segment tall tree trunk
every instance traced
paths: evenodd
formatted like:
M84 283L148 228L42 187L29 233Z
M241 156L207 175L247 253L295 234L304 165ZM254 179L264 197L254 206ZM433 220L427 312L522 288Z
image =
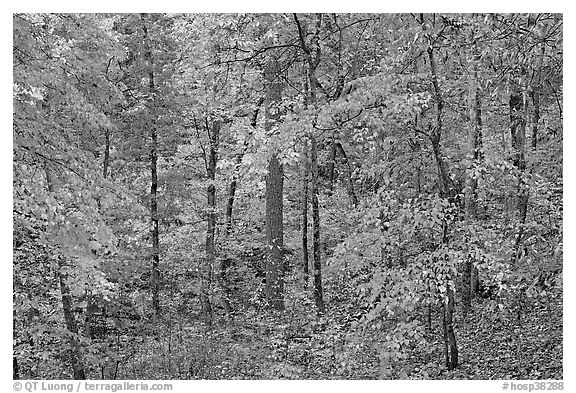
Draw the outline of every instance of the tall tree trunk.
M483 159L483 145L482 128L481 105L481 92L476 65L477 57L473 47L472 57L469 61L470 66L468 71L469 77L469 95L468 99L469 107L469 129L468 142L469 146L468 151L468 165L466 178L465 197L465 217L468 225L472 227L477 218L477 193L478 181L477 176L478 172L476 169L481 163ZM473 295L479 287L478 282L478 270L474 265L475 260L469 251L465 261L463 277L463 310L465 319L471 306L471 299Z
M67 275L64 273L65 267L64 257L59 255L58 258L58 277L60 288L62 306L66 327L69 333L69 340L71 348L71 362L74 379L81 380L86 379L80 341L78 335L78 327L75 319L74 312L70 290L66 281ZM53 176L48 164L45 164L45 168L48 191L52 194L56 189L56 180Z
M302 165L302 213L302 224L301 233L303 256L303 268L305 287L307 290L309 282L309 261L308 238L308 188L309 180L308 157L308 142L305 137L303 142Z
M323 314L325 310L323 298L321 263L321 233L319 203L319 178L317 157L318 149L317 141L315 136L311 134L311 149L310 153L311 177L312 218L313 220L313 257L314 279L314 298L318 314ZM305 37L299 20L296 14L294 14L294 19L297 25L301 47L304 52L305 52L308 64L309 102L313 109L317 109L317 90L319 83L316 75L316 71L321 59L321 49L319 38L322 21L322 14L317 14L314 33L309 44L306 43Z
M321 266L321 236L318 191L318 176L317 153L317 143L316 139L313 135L311 138L311 168L312 180L311 184L312 206L313 230L313 256L314 278L314 298L318 313L322 314L325 308L323 298Z
M511 138L513 154L512 158L513 164L517 169L518 173L518 183L517 200L518 222L519 222L514 244L514 252L511 259L512 265L515 265L520 257L522 239L524 231L524 225L526 220L528 200L528 191L523 177L526 167L525 151L526 137L526 102L524 92L515 92L510 95L509 105L510 109Z
M451 182L448 165L445 160L441 145L443 111L444 103L439 83L438 72L431 41L427 51L429 60L436 110L436 121L430 133L430 138L435 159L437 164L440 184L440 195L445 198L449 198L453 196L453 189L451 186ZM454 295L452 290L448 287L447 292L447 297L448 303L443 305L444 315L445 343L449 357L447 361L449 369L455 368L458 363L458 350L456 344L456 338L452 323L454 308ZM444 230L443 243L448 243L448 227L446 223ZM424 15L420 14L421 23L424 28Z
M277 156L276 146L272 146L273 151L268 164L268 173L266 179L266 230L268 251L266 273L266 296L269 306L277 310L284 310L284 290L283 233L283 168ZM281 91L282 87L278 74L280 69L277 59L271 58L266 65L265 76L268 87L266 98L266 116L265 129L273 142L274 139L275 128L280 118Z
M152 303L155 317L160 316L160 303L159 299L160 285L160 275L159 268L160 256L159 233L158 199L157 200L158 182L157 170L158 160L158 140L156 124L157 118L156 112L154 106L154 98L156 91L154 76L154 61L151 46L149 40L147 26L142 15L142 24L144 45L145 49L144 54L144 60L146 64L148 75L149 92L151 99L149 110L151 115L150 136L151 141L150 146L150 166L151 176L150 199L150 212L152 227L152 260L151 277Z
M215 242L216 216L216 195L215 180L217 161L218 148L220 135L220 123L217 119L212 122L211 132L207 121L206 128L209 134L209 153L207 163L207 177L209 183L207 187L207 226L205 246L206 252L206 259L204 265L201 269L202 273L201 286L201 314L203 319L208 325L212 324L213 315L212 314L211 297L212 277L216 259Z
M441 145L442 127L442 122L444 102L439 84L436 63L432 47L429 47L427 51L430 63L432 86L433 84L434 95L436 110L436 123L432 128L430 135L433 153L437 164L440 184L440 194L445 197L452 196L451 183L448 166L445 160Z

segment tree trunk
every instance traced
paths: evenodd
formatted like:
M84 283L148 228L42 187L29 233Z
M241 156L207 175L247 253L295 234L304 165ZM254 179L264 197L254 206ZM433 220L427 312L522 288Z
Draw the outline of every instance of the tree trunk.
M453 326L454 300L454 295L452 290L448 288L447 293L448 300L447 304L443 304L443 316L444 334L446 347L445 351L446 359L446 367L450 370L455 369L458 365L458 352L456 339Z
M69 333L69 340L71 348L71 362L74 379L81 380L86 379L84 368L83 359L81 351L81 345L78 336L78 328L74 314L74 308L72 304L72 299L69 288L66 282L66 274L63 272L65 267L64 261L62 256L58 256L58 277L60 288L63 311L66 327ZM56 179L53 178L51 170L46 163L45 168L48 191L52 193L55 192L56 186Z
M444 157L443 151L440 143L442 134L442 120L444 103L439 83L438 73L431 43L427 50L429 61L436 108L436 121L430 132L430 138L435 159L437 164L440 186L440 195L445 198L449 198L453 196L453 189L451 186L451 180L449 176L449 169ZM443 303L443 320L446 350L446 360L448 369L454 369L458 364L458 352L455 334L453 327L454 297L453 291L447 286L447 304ZM445 223L444 230L443 243L448 244L448 227ZM422 26L424 26L424 14L420 15Z
M324 306L322 285L321 264L321 251L319 201L318 196L318 176L317 153L317 142L314 136L311 139L311 166L312 180L311 184L312 204L313 232L313 256L314 278L314 298L318 313L321 314L324 312Z
M18 380L20 379L19 372L18 362L16 357L14 355L13 357L13 380Z
M308 240L308 184L309 180L308 157L308 146L307 139L304 137L303 146L303 152L302 167L303 165L302 176L303 179L302 184L302 230L301 234L303 255L303 268L305 287L307 290L309 282L309 263Z
M142 18L143 39L145 48L144 58L147 68L148 75L149 93L151 100L149 110L151 115L150 138L151 136L150 153L150 166L151 176L150 199L150 212L152 227L152 258L151 279L152 301L155 318L160 315L160 303L159 299L160 285L160 277L159 266L160 256L159 233L159 223L157 198L158 182L157 170L158 160L158 140L156 124L157 118L154 106L154 97L156 93L156 89L154 79L154 61L149 41L147 26Z
M466 178L465 197L465 213L466 221L469 226L473 225L477 218L477 193L478 181L477 176L478 172L476 169L481 163L483 159L483 143L482 128L481 105L481 92L477 74L476 61L476 55L474 52L469 62L470 66L468 71L469 77L469 127L468 142L469 146L468 151L468 165ZM471 299L473 295L478 287L478 271L474 264L475 260L469 251L465 261L463 276L463 313L465 319L471 307Z
M435 101L436 111L436 123L431 131L430 136L433 152L437 164L440 186L440 194L445 197L450 197L452 192L451 185L451 181L449 175L449 169L444 157L441 145L443 108L444 104L439 84L435 59L432 47L429 47L427 51L430 63L431 75Z
M103 178L107 178L108 174L110 157L110 129L106 126L105 133L105 147L104 151L103 172Z
M540 118L540 98L539 87L536 87L530 94L532 101L533 105L532 118L532 147L534 150L537 148L538 130L538 125Z
M352 167L345 151L341 143L337 141L336 146L338 152L342 157L344 161L346 168L346 173L348 185L348 192L353 206L356 207L358 206L358 198L355 190L354 183L352 176L353 172Z
M526 111L525 98L523 93L512 93L509 100L511 129L511 138L513 154L512 158L513 164L518 169L518 183L517 200L518 220L519 224L514 243L514 252L511 259L512 266L517 263L521 253L521 245L527 213L528 197L528 191L523 177L526 167L525 150L526 134Z
M330 148L328 164L328 174L329 182L327 195L331 196L333 192L335 173L336 149L336 142L333 134L330 144Z
M228 197L226 211L226 232L227 236L231 231L233 222L233 207L235 198L235 194L237 189L237 181L238 177L236 171L229 186ZM264 97L261 97L258 102L255 110L252 116L250 124L253 129L256 129L258 115L260 108L264 101ZM247 140L245 141L243 151L237 156L236 161L236 167L240 166L240 165L249 145Z
M206 258L204 266L201 269L202 273L201 286L201 314L203 319L208 325L212 325L212 320L211 291L213 270L216 262L215 241L216 217L216 199L215 176L216 172L218 148L220 135L220 122L216 120L212 121L212 129L209 133L209 154L207 162L207 178L209 183L207 187L207 226L205 246L206 250ZM206 126L208 131L208 123Z
M269 160L268 167L268 174L266 178L266 234L268 251L266 273L266 297L270 307L277 310L284 310L284 289L283 236L283 168L277 156L276 148L273 147L272 155ZM281 90L282 86L277 75L280 69L277 59L272 59L266 64L265 77L268 87L266 98L266 115L265 130L270 135L271 141L274 141L275 128L280 118Z
M313 257L314 279L314 298L318 314L323 314L325 310L323 296L321 266L321 233L319 203L319 178L317 157L318 149L316 137L312 134L310 138L311 142L310 162L312 179L311 184L312 210L313 228ZM319 40L320 29L322 22L322 14L317 14L314 33L309 44L306 43L302 27L296 14L294 14L294 19L297 25L298 29L301 48L305 52L308 64L309 100L311 107L315 110L317 107L317 94L318 82L316 74L316 70L321 60L321 48Z
M64 268L64 263L61 256L59 259L59 279L61 294L64 316L67 329L71 334L70 341L72 349L71 353L73 373L74 379L78 380L82 380L86 379L85 375L80 343L78 337L78 327L74 315L71 296L69 288L66 283L66 275L61 272Z

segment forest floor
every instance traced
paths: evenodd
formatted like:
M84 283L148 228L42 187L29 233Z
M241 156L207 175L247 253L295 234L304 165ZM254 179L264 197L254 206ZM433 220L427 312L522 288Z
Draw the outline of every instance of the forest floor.
M135 379L157 378L164 379L374 379L383 378L406 379L548 379L561 380L563 376L563 335L562 284L553 286L533 297L523 297L520 304L517 299L475 299L467 320L462 324L460 308L456 311L455 328L459 351L459 367L449 372L444 365L444 346L442 329L438 318L432 321L432 330L426 333L426 341L430 344L411 349L407 358L398 363L395 368L400 371L387 376L381 374L377 343L362 342L350 344L351 328L341 317L329 312L326 317L318 318L313 314L289 308L283 313L257 311L236 316L229 321L220 321L209 329L200 324L185 324L180 333L170 340L170 352L166 354L167 336L148 341L137 357L137 367L124 367L123 377ZM518 305L522 306L518 320ZM312 304L303 306L312 309ZM500 312L501 308L510 312Z

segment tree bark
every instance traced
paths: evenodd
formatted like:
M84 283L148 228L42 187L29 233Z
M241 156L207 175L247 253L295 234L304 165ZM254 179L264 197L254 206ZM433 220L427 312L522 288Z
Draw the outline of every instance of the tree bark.
M430 138L435 159L437 164L440 186L440 195L445 198L449 198L453 196L453 187L451 187L451 182L448 165L445 160L441 145L443 111L444 103L439 83L438 73L432 43L430 42L427 51L430 64L431 77L436 109L436 121L430 132ZM455 334L453 327L454 298L454 294L447 284L447 304L443 304L443 308L445 340L447 359L447 366L450 370L454 368L458 365L458 352ZM445 223L444 230L443 243L448 244L448 227ZM422 26L424 27L424 16L422 13L420 16Z
M334 181L335 177L335 171L336 151L337 153L336 146L336 142L333 134L330 144L330 148L328 164L328 176L329 180L328 191L328 195L331 196L333 192Z
M470 66L468 71L469 79L469 129L468 142L469 146L468 151L468 165L466 178L465 197L465 216L467 224L471 226L477 220L477 193L478 181L476 168L480 165L483 159L482 113L481 110L481 92L476 65L477 57L473 47L472 53L472 57L469 61ZM469 251L465 261L463 276L463 313L465 319L471 307L471 299L478 287L478 270L474 265L475 260Z
M533 106L532 115L532 138L531 143L532 141L532 147L534 150L537 148L538 130L538 125L540 118L540 96L539 87L535 87L530 94L532 101Z
M452 290L448 289L447 297L448 299L447 304L443 305L444 310L443 314L444 320L443 322L444 326L444 334L446 346L445 352L446 356L446 365L449 371L455 369L458 365L458 352L456 339L453 324L454 302L454 295Z
M316 137L313 135L310 136L311 146L310 156L311 176L311 188L312 208L313 230L313 257L314 279L314 298L318 314L323 314L325 310L325 305L323 299L321 255L321 233L319 203L319 178L317 157L318 149ZM313 109L317 109L317 90L319 83L316 75L316 71L321 59L321 49L319 41L319 37L322 21L322 14L316 14L315 30L309 44L306 43L303 31L298 16L294 14L294 19L297 25L301 47L305 54L308 63L309 103Z
M155 317L160 316L160 302L159 298L160 286L160 274L159 269L160 255L159 232L159 223L157 195L158 191L158 178L157 174L158 158L158 140L156 124L157 118L154 106L154 100L156 93L156 89L154 79L154 61L148 35L147 25L142 17L142 24L144 45L145 49L144 54L144 58L147 68L149 93L151 100L149 109L151 115L150 138L150 171L151 175L150 198L150 212L152 227L152 260L151 277L152 303Z
M13 380L18 380L20 379L19 372L18 362L16 357L14 355L13 357Z
M526 139L526 113L525 96L523 92L515 92L510 95L509 103L510 111L511 133L511 139L513 154L512 158L513 164L517 169L518 173L517 207L519 224L514 243L514 251L511 260L511 264L514 265L518 262L521 252L521 246L527 212L528 198L528 192L525 182L523 178L526 167L525 149Z
M338 153L342 156L346 169L346 173L348 185L348 192L353 206L356 207L358 206L358 198L355 190L354 183L352 178L353 170L347 155L340 142L336 142L336 146Z
M209 183L207 187L207 227L205 244L206 254L205 264L201 269L202 273L201 286L201 314L204 321L211 326L213 317L212 313L211 298L212 276L216 260L215 241L216 217L216 195L215 180L217 161L218 148L220 135L220 121L214 120L212 123L212 130L208 132L209 136L209 153L207 163L207 178ZM207 131L209 130L208 121L206 122Z
M270 307L277 310L284 310L284 290L283 235L283 167L278 158L276 147L272 147L273 151L268 164L268 173L266 179L266 232L268 253L267 254L266 281L266 297ZM265 77L268 87L266 98L266 114L265 131L269 134L272 141L274 141L275 128L280 119L280 109L282 84L279 80L278 73L280 69L277 59L273 58L266 64Z
M451 196L452 192L448 166L445 160L441 145L442 127L442 122L444 102L438 80L436 63L432 47L429 47L427 51L430 63L432 85L433 86L436 110L436 123L432 128L430 135L430 139L432 146L434 156L437 164L440 184L440 194L445 197Z
M308 142L305 137L303 142L302 177L302 225L302 230L301 234L303 255L303 271L304 275L305 289L308 288L310 272L309 271L309 262L308 239L308 188L309 180L308 157Z
M311 138L311 168L312 180L311 184L312 204L313 232L313 256L314 278L314 298L318 313L320 314L324 313L325 307L323 299L322 277L321 270L321 235L319 206L318 189L318 176L317 153L317 143L316 139L313 135Z

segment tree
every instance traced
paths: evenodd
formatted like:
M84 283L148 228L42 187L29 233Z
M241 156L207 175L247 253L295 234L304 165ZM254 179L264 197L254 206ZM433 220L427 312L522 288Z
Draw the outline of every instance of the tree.
M272 57L266 62L265 77L267 83L266 104L266 131L271 137L272 143L266 179L266 236L268 250L266 268L266 298L272 308L279 310L284 310L284 291L283 230L283 192L284 176L283 167L275 151L273 135L276 133L281 114L280 105L282 98L282 85L278 78L280 70L278 60Z

